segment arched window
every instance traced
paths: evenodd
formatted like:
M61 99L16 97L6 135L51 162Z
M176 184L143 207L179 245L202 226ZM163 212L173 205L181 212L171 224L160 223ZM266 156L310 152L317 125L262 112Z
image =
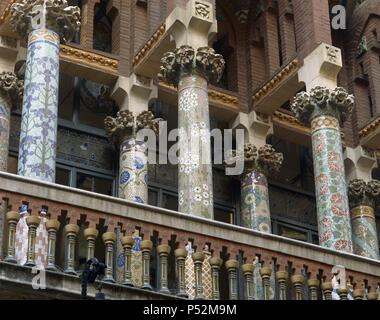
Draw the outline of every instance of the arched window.
M93 48L97 50L112 53L112 20L107 14L107 6L108 0L101 0L100 3L96 4L94 10L93 38Z

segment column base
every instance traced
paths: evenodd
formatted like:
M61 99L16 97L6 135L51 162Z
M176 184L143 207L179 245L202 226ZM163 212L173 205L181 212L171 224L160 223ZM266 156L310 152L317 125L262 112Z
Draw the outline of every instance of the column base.
M35 267L36 265L37 264L33 261L28 261L23 265L26 266L31 267Z
M78 273L73 269L67 269L63 271L65 272L64 273L76 276L78 276Z
M131 280L127 280L123 282L122 285L129 287L134 287L134 286Z
M165 289L160 289L159 291L160 293L170 295L171 294L169 289L167 288L163 288Z
M59 271L57 267L54 265L49 265L45 267L45 270L56 272L57 272Z
M153 291L153 289L151 285L147 284L146 284L142 286L141 289L146 290Z
M188 298L188 294L185 292L178 292L176 295L176 296L184 298Z
M197 296L193 299L196 300L205 300L204 295L200 295L198 296Z
M115 281L112 277L109 277L105 278L101 281L111 283L115 283Z
M5 258L4 261L5 262L15 264L17 264L17 259L16 261L15 257L9 256Z

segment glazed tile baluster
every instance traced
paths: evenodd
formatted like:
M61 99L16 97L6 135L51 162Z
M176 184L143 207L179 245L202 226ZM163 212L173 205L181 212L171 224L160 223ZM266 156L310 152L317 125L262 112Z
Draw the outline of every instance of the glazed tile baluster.
M219 275L220 269L220 268L222 264L222 260L220 258L216 257L212 257L209 261L211 266L212 289L212 299L215 300L220 300Z
M248 300L254 300L254 289L253 276L254 266L251 262L251 264L244 264L242 267L242 269L244 277L245 299Z
M153 245L152 241L148 240L143 240L141 243L142 255L143 259L143 263L142 267L143 271L142 280L142 284L141 288L147 290L152 290L152 286L150 284L150 258L151 252Z
M37 233L37 229L40 224L41 220L40 217L36 216L30 216L26 218L26 222L28 226L28 245L27 260L25 264L25 266L29 266L33 267L36 266L35 255L36 239Z
M320 282L318 279L312 278L314 279L308 279L307 284L308 284L309 292L309 299L312 300L318 300L318 290Z
M379 200L380 192L380 182L377 180L373 180L367 183L361 179L351 180L348 187L348 193L351 211L351 215L353 246L354 253L366 257L379 260L379 249L377 232L376 228L375 209L376 204L375 202Z
M279 292L279 300L286 300L287 288L287 283L289 276L288 272L284 271L280 271L276 272L276 278L278 282Z
M114 258L114 245L116 238L116 234L113 232L107 232L102 235L102 238L105 245L105 262L106 266L105 275L103 281L110 282L112 283L115 282L113 275L114 266L113 268L114 261L113 256Z
M66 0L55 0L43 2L36 0L26 1L19 1L13 4L10 11L10 22L15 31L22 37L28 39L25 76L24 94L21 123L18 166L18 174L27 177L50 182L55 182L55 171L57 136L58 104L59 72L59 54L60 38L63 42L70 41L79 29L80 23L80 11L78 7L69 7ZM63 19L56 19L59 15Z
M16 229L16 237L15 248L16 252L15 254L17 262L17 264L21 265L25 264L27 260L28 244L28 226L26 220L29 215L28 208L27 204L22 204L19 209L19 212L20 218L17 224Z
M348 94L344 88L336 88L333 90L323 87L314 87L309 93L303 92L297 95L292 106L292 110L298 119L307 125L311 125L311 129L315 183L317 207L319 238L320 245L332 249L348 252L352 252L351 228L347 192L342 151L342 147L340 126L351 112L353 108L354 100L353 96Z
M76 257L75 253L76 241L79 230L79 226L75 224L69 224L65 225L64 230L66 237L66 246L67 250L66 252L65 267L66 267L64 272L70 274L75 275L77 274L75 270L75 257Z
M260 270L260 275L262 279L263 293L263 299L265 300L269 300L271 299L270 288L270 278L272 273L272 269L268 267L262 267Z
M18 222L20 218L18 212L11 211L6 213L6 218L8 225L8 238L7 255L4 260L5 261L11 263L17 263L17 261L15 255L16 250L15 249L16 231L16 227Z
M132 247L134 243L134 241L133 237L129 236L124 236L121 240L124 251L124 281L123 283L124 285L133 287L131 266L132 260L131 255L132 257Z
M56 271L57 269L55 263L56 244L57 234L58 231L60 226L60 222L55 219L51 219L45 222L47 233L48 231L48 243L47 260L47 264L46 269L49 270Z
M39 213L40 220L41 220L36 231L36 241L35 250L36 266L39 268L45 268L46 264L47 264L48 246L48 232L46 228L47 217L46 216L47 212L46 209L42 208Z
M238 298L238 282L237 277L238 261L233 259L226 261L226 266L228 274L229 288L229 300L237 300Z
M323 282L322 285L322 289L324 297L324 300L333 300L332 297L332 295L333 287L331 282Z
M159 75L160 79L178 87L178 118L179 140L179 155L178 174L179 194L178 207L180 212L212 219L213 215L213 194L211 152L208 88L209 82L218 82L222 75L225 63L222 56L216 53L213 49L208 47L194 48L185 44L172 52L167 52L161 60L161 70Z
M185 261L188 255L186 249L182 249L180 248L175 250L176 264L176 270L177 290L177 296L182 297L188 297L188 295L186 291L185 268Z
M98 235L98 230L94 228L86 228L84 231L84 235L87 242L87 258L86 256L87 261L94 257L95 251L95 242Z
M304 276L302 275L294 275L291 277L291 281L293 285L295 294L295 300L303 300L303 296L302 289L304 281Z
M195 283L195 295L194 299L197 300L203 300L204 298L203 288L202 277L202 269L203 263L205 256L203 252L197 252L193 253L192 258L194 262Z
M162 244L157 247L157 252L159 256L160 266L160 277L159 275L160 283L160 291L161 293L170 294L170 292L168 288L168 256L171 250L170 246L165 244Z

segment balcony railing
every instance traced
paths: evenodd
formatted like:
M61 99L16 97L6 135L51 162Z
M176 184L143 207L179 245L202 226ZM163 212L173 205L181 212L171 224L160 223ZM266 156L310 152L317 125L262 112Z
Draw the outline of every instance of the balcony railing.
M62 280L65 274L79 287L78 270L78 258L94 255L107 263L106 278L107 286L123 287L137 281L148 297L154 295L151 290L175 296L184 296L190 292L190 298L227 299L333 299L332 269L337 266L345 267L346 276L338 291L342 299L347 298L346 282L349 289L352 285L355 299L377 299L376 291L380 281L380 262L351 254L335 251L311 244L274 235L262 233L245 228L175 212L156 207L129 202L121 199L34 180L6 173L0 173L0 196L5 204L1 218L4 225L2 258L9 262L15 253L15 232L18 216L17 211L21 204L27 204L31 217L26 219L29 226L26 265L33 266L41 252L36 249L35 236L40 222L37 217L42 207L47 210L48 244L42 254L48 257L44 267L54 269L55 278ZM142 238L140 244L140 254L133 256L135 242L131 236L137 228ZM6 272L12 272L12 264L0 262L0 282ZM141 264L139 276L134 270L137 256ZM193 255L189 255L184 246L192 242ZM119 238L116 230L121 230L123 234ZM125 262L120 271L119 261ZM9 279L17 280L12 274ZM336 279L343 279L341 273ZM139 279L132 279L136 274ZM119 294L113 297L123 297Z

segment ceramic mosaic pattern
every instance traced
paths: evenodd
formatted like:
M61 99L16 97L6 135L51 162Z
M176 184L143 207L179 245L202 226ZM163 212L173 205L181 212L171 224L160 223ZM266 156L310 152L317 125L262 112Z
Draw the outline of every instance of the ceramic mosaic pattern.
M134 287L138 287L138 288L142 286L143 267L142 256L142 252L140 247L142 238L138 236L134 236L134 245L132 246L131 263L131 280Z
M264 294L263 286L262 283L262 279L259 271L261 267L261 264L258 259L254 259L256 260L252 263L254 264L253 281L254 292L253 297L254 295L254 300L263 300Z
M201 77L195 75L183 77L180 81L178 88L179 99L178 106L179 146L179 171L178 175L179 191L179 211L185 213L211 219L213 218L212 168L210 150L210 126L207 81Z
M21 175L45 181L54 182L55 178L56 145L57 133L58 92L59 70L59 37L55 32L48 30L36 30L30 34L28 43L23 106L20 139L18 169L18 174Z
M121 228L118 226L115 231L116 233L115 249L114 249L116 253L115 258L115 267L116 265L115 272L115 281L120 284L124 282L124 264L125 266L124 250L122 246L121 240L123 236L122 231L121 233Z
M211 257L211 253L207 251L208 252L204 251L205 257L205 258L202 265L202 283L203 289L204 299L208 300L212 300L212 285L211 266L209 262L209 261Z
M10 110L11 102L9 97L7 93L3 93L0 89L0 171L7 171L8 151L9 145L10 123Z
M44 216L40 216L41 220L41 221L36 231L35 255L35 262L37 267L41 269L45 267L47 263L48 233L46 229L45 222L46 224L47 218Z
M334 117L323 116L317 118L312 121L312 139L316 194L318 218L319 240L321 246L341 251L352 252L350 216L347 195L347 191L342 152L342 145L338 121Z
M146 151L145 145L138 142L134 138L128 139L121 143L120 150L120 165L119 186L119 197L132 201L140 203L146 203L148 196L148 190L147 186L148 182L148 171Z
M15 248L15 254L16 260L18 265L23 265L25 264L27 260L28 242L28 226L26 222L26 218L30 215L27 213L21 216L18 222L16 227Z
M242 226L267 233L271 233L271 223L269 203L268 187L267 178L262 174L254 171L252 172L246 173L242 176L241 183L241 218Z
M360 206L352 209L351 217L352 225L352 233L354 253L362 256L378 260L379 258L379 250L377 238L376 225L375 217L373 208L366 206Z
M192 301L195 297L196 293L195 286L196 288L195 275L195 266L194 262L192 258L193 250L190 242L187 246L186 244L187 255L185 259L185 290L188 295L188 298Z

